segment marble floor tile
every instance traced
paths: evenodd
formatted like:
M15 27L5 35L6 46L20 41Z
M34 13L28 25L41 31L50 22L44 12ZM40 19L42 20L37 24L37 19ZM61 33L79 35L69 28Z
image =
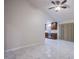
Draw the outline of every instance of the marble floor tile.
M16 51L5 53L5 59L74 59L74 44L75 43L61 40L56 40L46 39L44 43L45 44L42 44L35 46L27 48L24 48Z

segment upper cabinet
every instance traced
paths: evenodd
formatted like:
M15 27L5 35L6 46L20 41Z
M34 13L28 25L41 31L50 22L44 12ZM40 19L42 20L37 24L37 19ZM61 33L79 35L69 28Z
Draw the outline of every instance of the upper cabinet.
M57 22L52 22L51 25L51 30L57 30Z

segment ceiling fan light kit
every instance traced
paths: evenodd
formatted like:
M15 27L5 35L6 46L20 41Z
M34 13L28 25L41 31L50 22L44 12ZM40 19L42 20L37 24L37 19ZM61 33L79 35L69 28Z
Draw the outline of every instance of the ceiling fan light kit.
M56 12L60 11L61 9L58 5L55 9Z

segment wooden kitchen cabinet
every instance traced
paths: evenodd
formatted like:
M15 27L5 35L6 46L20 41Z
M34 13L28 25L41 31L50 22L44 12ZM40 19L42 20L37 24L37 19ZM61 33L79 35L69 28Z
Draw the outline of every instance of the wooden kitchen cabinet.
M45 38L48 38L48 34L49 33L45 32Z
M51 25L51 30L57 30L57 22L52 22Z
M51 33L51 39L57 39L57 33Z

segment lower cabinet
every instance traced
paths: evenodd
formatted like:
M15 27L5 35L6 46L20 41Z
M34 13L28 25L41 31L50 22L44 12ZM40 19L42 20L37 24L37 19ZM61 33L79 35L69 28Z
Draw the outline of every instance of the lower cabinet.
M54 39L56 40L57 38L57 33L52 33L48 34L50 33L45 33L45 38Z
M48 35L47 31L45 34L45 38L49 38Z
M57 39L57 33L51 33L51 39Z

